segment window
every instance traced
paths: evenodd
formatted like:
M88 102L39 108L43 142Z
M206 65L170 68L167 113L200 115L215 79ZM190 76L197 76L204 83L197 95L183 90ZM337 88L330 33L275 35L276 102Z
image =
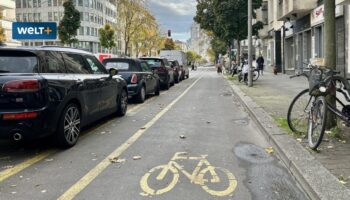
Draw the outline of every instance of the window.
M52 0L48 0L48 6L50 6L51 8L52 4Z
M90 35L90 27L87 27L86 30L86 35Z
M148 72L152 71L149 67L147 63L145 62L141 62L141 67L144 72Z
M92 13L90 15L90 22L94 22L94 17Z
M78 0L78 4L79 6L83 6L83 0Z
M32 8L33 7L32 0L27 0L27 4L28 8Z
M84 35L84 27L80 27L79 31L79 35Z
M36 56L31 53L22 52L4 51L0 51L0 71L4 71L4 73L30 73L37 72L38 70L38 61Z
M46 66L47 68L43 71L46 73L65 73L66 71L65 65L62 59L62 57L60 53L56 52L48 52L50 51L46 52L45 59L47 65Z
M57 0L53 0L53 6L57 6Z
M62 55L66 64L67 70L68 73L81 74L90 74L90 73L85 64L82 56L76 54L66 53L62 53Z
M83 12L80 12L80 20L83 21L84 19L84 17Z
M129 70L129 63L125 62L117 61L118 62L110 61L112 62L107 62L105 65L107 69L112 69L110 68L116 69L120 71L125 71Z
M36 8L37 6L37 0L33 0L33 8Z
M16 8L21 8L21 1L23 0L16 0Z
M86 12L84 14L84 21L87 21L88 23L89 19L89 14L90 13Z
M52 12L48 12L48 21L53 21L53 17Z
M32 13L28 13L28 20L29 22L33 22L33 14Z
M40 22L42 21L41 17L41 13L37 13L39 23Z
M54 16L53 14L54 18L54 21L58 21L58 12L54 12Z
M16 21L19 22L21 21L21 14L16 14Z
M107 72L103 65L93 56L85 56L86 60L89 65L91 71L95 74L107 74Z
M27 22L28 21L27 16L27 14L25 13L23 13L23 22Z
M89 7L89 0L84 0L84 5L85 7Z
M38 7L41 7L41 0L37 0L38 4Z

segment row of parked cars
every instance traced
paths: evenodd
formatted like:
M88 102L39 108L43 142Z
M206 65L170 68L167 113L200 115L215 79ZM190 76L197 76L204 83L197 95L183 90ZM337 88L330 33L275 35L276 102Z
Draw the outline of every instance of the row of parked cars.
M102 63L91 53L76 49L57 47L41 47L33 48L21 47L19 48L0 48L0 139L11 139L17 141L25 139L34 139L49 136L53 137L59 146L66 148L74 146L78 140L82 127L106 116L111 115L124 116L127 110L128 100L132 98L141 103L145 101L146 96L151 93L159 95L161 88L167 89L178 82L189 77L188 69L178 65L173 61L169 62L163 58L143 58L139 59L123 58L113 58L105 59Z

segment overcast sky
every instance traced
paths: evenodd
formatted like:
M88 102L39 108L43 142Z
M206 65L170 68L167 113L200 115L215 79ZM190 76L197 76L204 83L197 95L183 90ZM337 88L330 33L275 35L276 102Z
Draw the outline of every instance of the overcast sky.
M196 12L196 0L148 0L150 9L157 19L162 28L165 30L172 29L172 37L175 39L185 41L190 38L190 34L189 30Z

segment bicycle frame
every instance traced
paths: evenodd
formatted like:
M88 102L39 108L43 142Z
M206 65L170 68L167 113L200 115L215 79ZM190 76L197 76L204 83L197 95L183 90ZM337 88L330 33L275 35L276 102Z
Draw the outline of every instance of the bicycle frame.
M211 165L207 159L206 160L207 155L203 155L199 157L195 157L181 156L187 154L184 152L180 152L175 154L168 164L169 168L175 168L177 169L185 175L191 182L192 183L203 185L205 181L206 180L200 180L197 178L201 169L203 165L207 166L208 169L213 178L211 180L212 183L216 183L220 182L220 179L215 171L215 168L211 166ZM192 174L188 172L180 165L176 162L178 160L199 160L199 161L196 167L192 173ZM161 172L156 178L157 180L161 180L166 176L168 169L164 168Z

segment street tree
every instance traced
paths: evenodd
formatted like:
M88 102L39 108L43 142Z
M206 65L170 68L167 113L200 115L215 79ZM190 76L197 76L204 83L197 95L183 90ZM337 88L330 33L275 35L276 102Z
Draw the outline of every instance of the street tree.
M6 40L4 30L1 25L0 23L0 46L3 45L3 44L5 41ZM0 21L2 18L2 14L0 11Z
M192 64L193 64L201 60L203 58L195 52L193 51L188 51L186 52L187 60L188 62Z
M124 41L124 53L125 55L129 55L131 48L131 44L133 39L140 29L140 27L143 23L144 9L144 2L141 0L116 0L118 4L118 18L119 24L118 28L121 33L122 33Z
M220 55L225 55L227 52L228 47L229 47L226 42L217 37L214 36L213 40L212 38L210 45L211 43L211 49L213 50L215 61L217 61L218 60Z
M99 29L99 37L100 45L103 47L108 49L108 51L111 51L112 48L116 46L115 39L115 32L111 25L107 24L104 27Z
M64 15L62 19L59 24L58 28L59 40L60 38L62 44L65 44L70 45L74 43L77 43L79 41L76 39L77 33L77 31L80 27L81 22L80 19L80 14L78 10L74 7L73 0L67 0L63 3L64 11Z
M226 42L227 46L231 44L233 40L237 40L237 48L238 52L240 52L241 46L240 41L246 39L248 34L248 1L244 0L197 0L197 12L194 20L199 23L201 28L212 32L216 37L225 42ZM256 14L255 10L261 7L262 0L253 0L253 18L256 19ZM257 21L253 26L253 35L258 35L258 31L263 27L263 22ZM237 60L239 61L240 53L237 53Z
M175 50L176 46L173 40L174 39L169 38L168 37L165 41L163 50Z
M334 0L324 0L324 15L325 23L324 21L325 32L324 30L325 38L325 49L327 49L327 51L325 51L325 66L330 69L336 70L336 36L335 29L336 31L335 24L335 4ZM326 127L329 129L336 126L337 124L336 120L336 116L332 113L328 111ZM331 93L326 98L327 102L335 107L336 107L336 88L332 88Z

